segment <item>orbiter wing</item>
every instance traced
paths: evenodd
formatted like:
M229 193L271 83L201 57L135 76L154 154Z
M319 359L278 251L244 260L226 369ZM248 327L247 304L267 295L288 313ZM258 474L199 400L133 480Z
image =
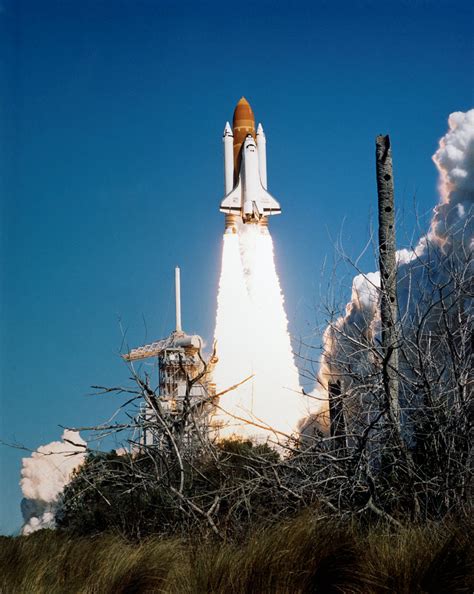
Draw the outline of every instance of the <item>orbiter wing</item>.
M277 200L267 191L260 185L256 197L252 196L251 201L256 208L261 216L267 216L279 214L281 213L281 207ZM225 196L220 206L220 212L232 214L240 213L244 217L244 198L242 190L242 185L240 175L236 186L229 194Z
M242 211L242 185L240 176L237 184L231 192L225 196L221 203L220 207L220 211L225 213L234 214Z

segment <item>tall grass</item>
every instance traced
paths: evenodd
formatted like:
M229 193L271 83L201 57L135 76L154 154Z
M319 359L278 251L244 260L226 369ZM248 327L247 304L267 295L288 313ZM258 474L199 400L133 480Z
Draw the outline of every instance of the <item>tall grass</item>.
M170 594L317 593L372 594L455 593L473 592L474 587L472 569L472 526L459 526L444 524L404 527L395 531L387 527L367 529L351 524L343 524L328 520L316 520L308 513L300 518L272 528L254 532L244 543L186 542L178 540L151 538L138 544L127 542L117 536L109 535L71 540L59 532L44 531L25 537L3 537L0 541L0 593L5 594L124 594L161 592Z
M138 544L133 544L113 535L103 535L93 538L72 540L52 531L45 530L26 537L4 538L0 541L0 593L5 594L67 594L71 593L98 594L125 594L166 591L166 581L172 569L179 566L183 553L183 548L180 543L170 540L151 540Z

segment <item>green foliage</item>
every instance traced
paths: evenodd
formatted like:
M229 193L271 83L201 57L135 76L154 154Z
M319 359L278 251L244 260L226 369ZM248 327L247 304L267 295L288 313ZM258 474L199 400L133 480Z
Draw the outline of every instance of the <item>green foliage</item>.
M154 489L144 488L139 475L149 476L154 470L151 458L141 456L119 455L113 451L106 454L90 454L85 463L77 471L63 493L56 517L56 526L75 536L92 535L107 531L117 532L129 538L138 539L142 538L147 534L159 531L161 523L166 521L166 510L165 493L158 485Z
M85 463L77 471L63 493L56 517L57 527L72 535L83 536L96 534L106 531L119 533L127 538L142 539L153 534L171 535L186 534L191 530L209 530L209 524L203 516L192 514L192 510L180 504L170 486L179 482L179 469L170 457L142 453L119 455L115 452L104 454L90 454ZM278 453L266 445L254 445L251 441L225 440L216 451L216 457L198 457L192 465L185 461L183 472L183 496L192 500L196 506L207 510L212 505L217 492L222 495L217 517L225 533L238 533L245 531L249 522L278 516L281 507L263 486L255 489L241 502L240 486L253 478L255 471L262 473L269 472L280 459Z
M116 535L104 534L93 537L72 539L63 532L44 530L26 537L0 537L0 592L7 594L131 594L135 593L196 594L245 594L255 592L262 594L284 593L293 594L320 593L369 594L429 594L460 594L473 592L472 542L473 532L471 524L444 523L402 527L395 530L383 525L370 529L354 523L342 523L319 518L307 512L300 517L263 530L256 530L242 543L151 538L133 544Z

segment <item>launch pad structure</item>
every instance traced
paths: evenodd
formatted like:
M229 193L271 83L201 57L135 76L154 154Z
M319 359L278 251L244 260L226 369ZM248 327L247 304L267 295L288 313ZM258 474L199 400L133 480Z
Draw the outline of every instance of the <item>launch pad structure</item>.
M216 394L216 388L211 374L217 360L212 355L208 362L203 357L201 350L203 341L199 335L189 335L182 331L181 320L180 268L176 267L175 272L176 329L166 338L133 349L122 356L124 360L130 363L137 361L156 358L158 366L158 386L156 394L160 409L167 418L178 418L190 410L195 411L196 415L191 415L194 424L198 423L202 429L206 424L210 406ZM139 413L139 423L143 428L139 437L139 442L144 445L159 445L161 440L157 412L148 402L144 402Z

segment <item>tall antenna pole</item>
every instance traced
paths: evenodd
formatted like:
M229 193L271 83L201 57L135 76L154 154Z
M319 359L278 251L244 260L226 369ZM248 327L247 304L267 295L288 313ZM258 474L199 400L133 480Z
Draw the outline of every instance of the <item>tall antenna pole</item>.
M181 319L181 306L180 283L180 268L176 266L175 271L175 288L176 322L176 332L182 332Z

